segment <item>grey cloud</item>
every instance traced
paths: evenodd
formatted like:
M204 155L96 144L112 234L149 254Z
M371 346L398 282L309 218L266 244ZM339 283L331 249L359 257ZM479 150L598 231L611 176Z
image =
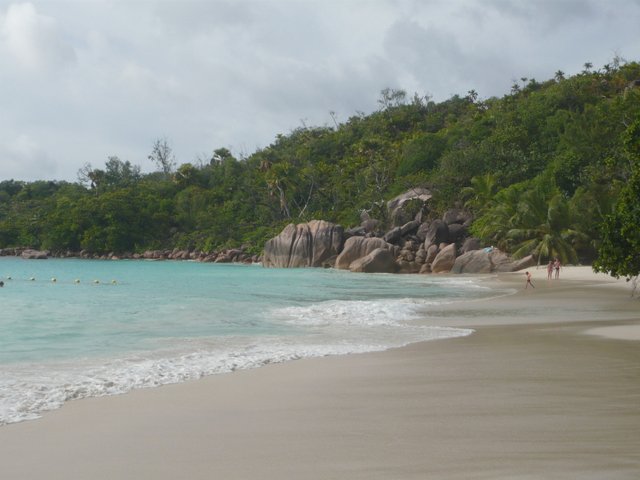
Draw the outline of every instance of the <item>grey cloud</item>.
M0 30L6 51L13 57L16 63L24 67L37 70L60 67L75 62L76 58L75 52L59 30L55 19L38 13L32 3L9 4L9 6L0 19Z
M24 179L33 180L54 178L58 171L57 165L41 147L31 138L27 135L21 134L13 138L6 138L0 142L0 163L2 167L0 178L5 179Z

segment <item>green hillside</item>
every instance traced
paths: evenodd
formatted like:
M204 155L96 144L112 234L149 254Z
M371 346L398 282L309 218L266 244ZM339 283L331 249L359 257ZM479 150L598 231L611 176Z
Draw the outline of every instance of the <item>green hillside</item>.
M537 253L541 259L558 255L568 262L596 260L603 241L613 259L619 244L615 222L637 222L639 213L630 206L638 199L640 96L640 63L615 61L596 71L587 63L583 72L568 78L559 70L553 79L541 81L523 78L503 98L480 99L474 90L439 103L392 89L381 92L379 110L369 115L358 114L335 126L303 127L277 137L271 145L239 160L226 149L215 150L209 162L199 165L187 163L174 167L169 147L159 142L151 156L159 163L159 172L144 175L132 164L113 156L100 168L82 167L83 183L1 181L0 186L0 247L25 246L55 251L132 252L162 248L210 250L246 244L255 253L287 223L319 218L351 226L358 224L362 209L384 222L385 202L408 188L421 185L434 192L433 216L456 204L464 204L477 216L471 231L485 242L518 255ZM625 247L638 245L636 224ZM612 219L603 227L606 215L617 212L616 220ZM611 260L600 266L609 272Z

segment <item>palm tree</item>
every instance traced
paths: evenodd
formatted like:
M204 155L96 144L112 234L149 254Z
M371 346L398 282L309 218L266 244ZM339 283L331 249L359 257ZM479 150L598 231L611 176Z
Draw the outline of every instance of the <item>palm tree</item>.
M476 176L471 179L471 186L465 187L462 189L461 194L466 197L465 206L472 210L475 214L479 215L484 211L492 206L494 197L498 186L497 181L497 177L491 173L487 173L481 176Z
M516 259L531 254L536 256L539 264L546 258L558 257L563 263L577 263L577 255L572 241L583 236L574 227L574 215L569 203L556 187L550 187L546 185L531 187L526 191L524 185L514 185L495 194L493 205L474 223L473 232L486 242L495 245L502 250L510 251Z
M519 258L529 254L537 256L539 266L543 258L550 258L557 257L564 263L577 263L577 255L572 241L581 234L572 227L573 223L572 212L566 199L554 188L550 193L539 187L528 191L523 195L519 205L519 214L511 229L507 233L507 237L514 241L514 257Z
M509 251L513 241L509 238L507 234L514 224L516 224L519 213L518 209L521 196L521 189L516 186L512 186L505 189L496 194L492 201L490 208L486 209L483 215L474 222L473 229L474 234L482 238L485 242L496 246L502 250Z

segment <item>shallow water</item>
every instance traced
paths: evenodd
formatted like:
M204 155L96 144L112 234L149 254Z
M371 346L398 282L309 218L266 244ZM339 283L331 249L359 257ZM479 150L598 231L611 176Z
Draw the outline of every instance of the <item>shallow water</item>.
M0 425L33 418L71 399L127 392L133 388L154 386L304 357L382 350L414 342L470 334L471 330L440 328L424 321L430 305L486 297L496 293L469 279L433 276L356 274L337 270L311 269L267 269L257 266L179 262L62 260L26 260L0 257L0 277L6 284L0 291Z

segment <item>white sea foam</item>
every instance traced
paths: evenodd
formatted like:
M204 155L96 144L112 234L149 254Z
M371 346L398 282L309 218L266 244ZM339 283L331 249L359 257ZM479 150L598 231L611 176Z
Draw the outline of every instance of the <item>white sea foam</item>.
M192 352L170 356L165 352L157 352L147 356L139 355L109 361L102 364L91 362L79 362L73 365L61 363L36 366L31 365L0 369L0 425L38 418L44 412L58 408L69 400L125 393L133 389L153 387L192 380L206 376L304 358L380 351L417 341L463 336L474 332L468 329L424 327L411 333L411 338L402 339L398 336L375 343L353 343L343 339L338 343L303 343L299 337L264 339L231 339L232 347L209 350L202 349Z
M292 324L310 326L365 326L369 327L378 326L400 326L405 325L407 321L415 319L421 310L426 306L440 304L444 302L408 298L402 299L367 300L367 301L352 300L343 301L333 300L307 306L297 306L287 307L274 311L275 316L280 316Z
M25 365L0 368L0 425L36 418L46 411L58 408L68 400L125 393L133 389L151 387L197 379L201 377L303 358L379 351L415 342L468 335L474 331L467 329L432 327L410 324L419 314L419 309L432 302L409 299L394 300L352 301L329 301L307 306L281 308L273 310L272 315L281 321L303 328L312 328L293 335L257 337L236 337L201 339L176 339L163 341L175 346L169 349L127 356L119 359L83 361L71 364L62 362L43 365Z

